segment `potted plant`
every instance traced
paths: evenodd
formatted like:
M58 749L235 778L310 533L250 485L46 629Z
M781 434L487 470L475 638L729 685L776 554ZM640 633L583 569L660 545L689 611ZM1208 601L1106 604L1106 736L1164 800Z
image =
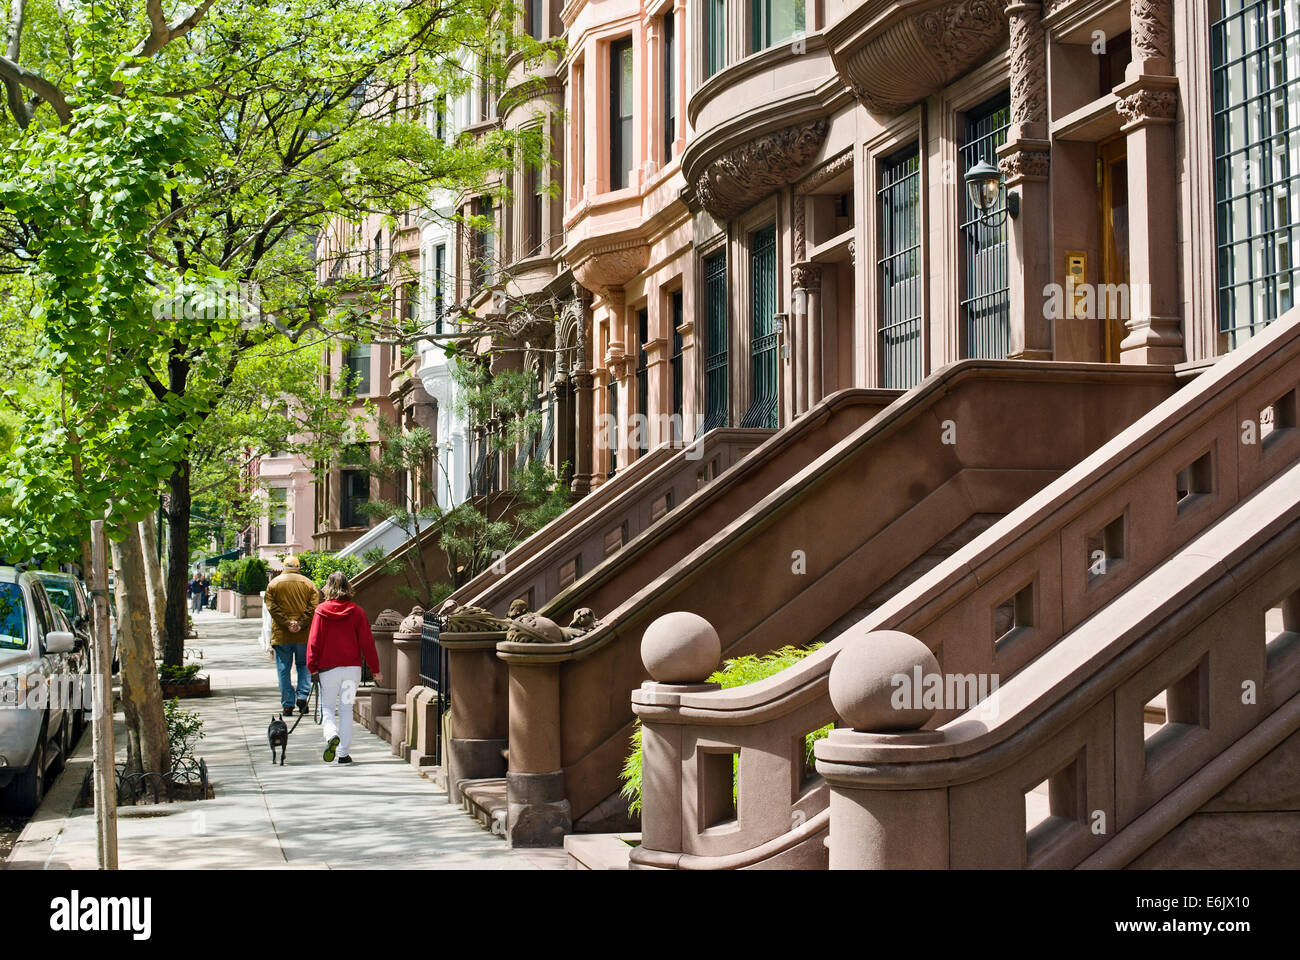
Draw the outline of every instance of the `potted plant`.
M235 587L236 593L233 613L236 618L260 618L262 614L262 593L269 582L268 567L266 560L256 557L245 557L238 562L235 574Z
M210 692L210 679L206 676L199 676L200 664L192 663L179 667L175 667L165 664L159 665L159 680L164 700L209 696Z

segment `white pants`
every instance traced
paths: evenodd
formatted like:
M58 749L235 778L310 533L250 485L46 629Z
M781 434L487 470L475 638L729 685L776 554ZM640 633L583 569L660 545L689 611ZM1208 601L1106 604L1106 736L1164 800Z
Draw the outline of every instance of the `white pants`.
M340 741L336 753L338 757L349 756L353 722L353 707L357 689L361 680L362 669L359 665L327 669L320 673L320 700L322 711L322 727L326 742L338 735Z

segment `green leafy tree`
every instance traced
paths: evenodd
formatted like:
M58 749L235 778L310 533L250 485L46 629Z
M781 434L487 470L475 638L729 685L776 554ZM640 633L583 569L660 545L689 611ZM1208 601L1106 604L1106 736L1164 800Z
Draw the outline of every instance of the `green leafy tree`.
M381 319L384 296L366 278L328 278L315 262L315 239L332 220L360 221L373 213L421 207L430 188L481 188L497 169L540 161L544 142L540 133L502 130L446 145L421 122L431 94L458 93L476 80L497 83L512 50L542 56L539 45L508 32L514 10L487 0L287 0L273 5L206 0L171 18L160 0L60 4L13 0L0 72L8 107L0 132L0 270L29 292L34 365L30 391L4 390L15 434L3 481L13 512L0 520L0 545L12 555L49 554L84 536L90 520L105 516L118 537L155 505L160 486L166 493L171 552L167 574L165 660L179 665L186 633L185 585L197 442L239 379L241 365L280 337L295 343L315 331L350 337L375 333L412 342L419 332Z

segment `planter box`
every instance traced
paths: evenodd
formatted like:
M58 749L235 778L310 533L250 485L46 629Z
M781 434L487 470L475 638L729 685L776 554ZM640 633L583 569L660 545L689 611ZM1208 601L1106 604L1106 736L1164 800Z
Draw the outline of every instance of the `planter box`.
M167 700L175 698L182 699L204 697L210 696L210 677L203 676L183 683L161 683L162 699Z
M248 595L234 594L233 615L237 618L244 619L261 618L263 611L263 602L261 594Z
M217 610L222 613L229 614L233 613L235 593L232 589L219 588L217 594Z

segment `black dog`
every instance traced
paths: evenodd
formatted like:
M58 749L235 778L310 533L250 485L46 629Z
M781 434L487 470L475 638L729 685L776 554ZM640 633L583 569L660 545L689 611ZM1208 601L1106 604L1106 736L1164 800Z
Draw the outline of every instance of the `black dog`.
M276 748L280 748L280 765L283 765L290 731L287 725L280 716L274 716L268 727L267 735L272 754L273 766L276 759Z

